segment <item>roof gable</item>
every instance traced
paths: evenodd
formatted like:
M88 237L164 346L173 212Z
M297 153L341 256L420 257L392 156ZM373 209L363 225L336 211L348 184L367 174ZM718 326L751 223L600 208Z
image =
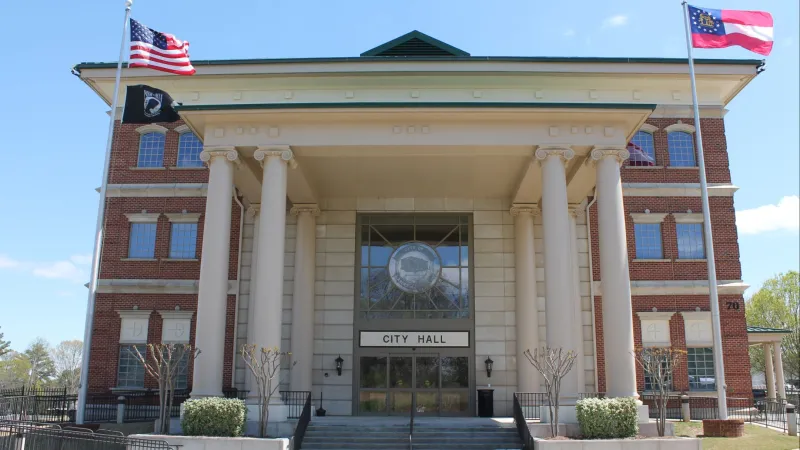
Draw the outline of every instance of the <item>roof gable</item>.
M471 55L466 52L418 31L415 30L362 53L360 56L397 57L447 57L460 56L467 57Z

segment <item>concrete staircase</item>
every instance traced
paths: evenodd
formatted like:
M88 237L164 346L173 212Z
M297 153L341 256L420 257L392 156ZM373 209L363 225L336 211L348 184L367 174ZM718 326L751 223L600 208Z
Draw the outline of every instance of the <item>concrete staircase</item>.
M384 450L410 450L408 419L359 417L343 418L318 418L314 417L302 443L302 450L352 450L361 449ZM446 450L450 449L475 450L522 449L522 445L513 422L474 418L418 418L415 423L415 428L412 442L414 450Z

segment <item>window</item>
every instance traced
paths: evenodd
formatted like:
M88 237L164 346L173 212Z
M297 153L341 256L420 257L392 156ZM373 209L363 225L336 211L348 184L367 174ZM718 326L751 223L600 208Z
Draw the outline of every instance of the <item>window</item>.
M695 167L696 163L693 134L683 131L668 132L668 148L670 161L670 165L674 167Z
M143 365L136 354L136 345L120 345L117 387L124 388L144 388L144 380L145 370ZM139 345L138 349L142 356L146 358L146 345Z
M194 259L196 255L197 227L197 223L171 223L171 237L169 258L174 259Z
M704 242L703 233L703 223L676 223L678 254L678 259L701 259L705 258Z
M645 131L638 131L634 136L631 141L634 144L638 146L651 158L655 161L656 160L654 146L653 135Z
M149 259L154 258L157 223L132 223L131 228L129 250L128 258L145 258Z
M663 258L662 247L661 225L657 223L635 223L634 227L636 254L636 259L659 259Z
M163 160L165 140L165 135L158 132L149 132L141 136L139 150L137 167L144 168L150 168L163 167Z
M712 348L688 348L687 353L689 384L690 390L715 390L715 377L713 355Z
M188 389L188 370L189 356L191 352L189 349L184 348L180 359L177 363L177 371L173 386L175 390ZM179 351L180 347L184 347L184 344L174 344L174 352ZM167 352L164 348L163 353L166 357ZM165 342L164 344L170 344Z
M658 378L657 374L652 374L650 371L646 370L644 372L645 391L652 391L657 390L658 387L656 382ZM666 390L671 391L673 386L672 373L669 367L669 361L662 361L661 366L666 379Z
M203 163L200 159L199 156L203 149L203 144L195 134L191 132L185 132L180 135L177 164L177 167L203 167Z

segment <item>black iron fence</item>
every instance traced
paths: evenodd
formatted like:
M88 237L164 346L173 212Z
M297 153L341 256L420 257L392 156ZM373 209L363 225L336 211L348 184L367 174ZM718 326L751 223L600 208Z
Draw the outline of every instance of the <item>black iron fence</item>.
M0 397L0 419L21 420L27 420L48 423L63 423L74 422L77 396L57 395L46 395L40 396L26 395L24 396L12 396Z
M524 450L534 450L534 441L530 433L530 430L528 426L525 410L522 405L524 401L520 401L523 397L528 397L527 401L532 402L536 402L538 398L537 396L546 395L542 393L515 393L513 397L513 417L520 438L523 443Z
M515 401L519 404L523 417L527 420L541 420L542 416L542 407L546 407L548 404L546 393L518 392L515 395Z
M681 407L681 395L671 395L666 398L666 419L679 420L682 418ZM657 403L658 397L652 394L642 394L640 398L644 405L649 406L649 418L654 419L660 417Z
M69 450L171 450L176 448L169 445L166 441L129 438L114 432L93 432L89 429L61 427L57 425L23 421L0 420L0 450L39 449L48 450L52 449Z
M296 419L300 418L310 392L306 391L279 391L281 400L288 408L288 418L292 419Z
M293 442L294 442L294 450L300 450L302 447L302 442L309 423L310 425L312 408L311 397L311 393L307 392L306 398L297 423L295 430Z

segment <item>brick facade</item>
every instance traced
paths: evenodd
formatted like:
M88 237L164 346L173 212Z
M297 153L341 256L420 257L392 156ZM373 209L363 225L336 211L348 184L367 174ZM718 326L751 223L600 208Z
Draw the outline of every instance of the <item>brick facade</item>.
M199 280L205 201L205 197L122 197L108 199L100 279ZM706 261L677 261L677 240L673 213L701 212L700 197L625 197L625 205L631 280L707 280ZM154 311L179 309L194 312L192 327L196 320L197 294L97 294L90 366L89 386L90 392L100 392L116 386L120 328L119 310L151 310L147 341L157 343L161 338L161 317ZM179 134L173 130L183 123L163 124L167 129L163 169L136 169L140 133L135 130L139 126L116 123L109 184L205 183L209 180L206 168L176 169ZM751 396L751 390L743 300L741 295L720 295L720 305L727 384L734 396ZM741 280L741 267L732 197L712 197L710 201L718 280ZM653 311L675 312L670 321L671 344L680 349L686 349L684 324L680 311L709 311L708 296L698 295L633 296L634 328L637 345L641 345L640 322L636 312ZM699 183L697 168L669 168L665 127L677 123L679 119L652 119L647 122L659 128L653 134L658 168L622 168L622 182L649 183ZM168 261L170 225L165 213L183 213L200 213L197 246L197 261ZM661 226L664 261L652 262L636 260L632 213L641 213L646 211L667 214ZM127 261L130 227L126 214L144 212L162 214L158 220L155 259L146 261ZM723 119L702 119L708 177L709 183L730 183ZM233 385L233 372L236 296L228 295L224 382L226 387ZM230 251L228 280L237 280L238 272L241 208L232 200ZM605 391L605 376L603 352L602 297L598 295L594 298L598 391ZM593 280L600 280L597 209L595 204L590 211ZM689 390L686 361L675 371L674 386L676 390ZM639 390L644 386L643 374L638 368ZM728 309L729 301L739 305L739 309ZM155 387L154 380L147 379L146 387ZM190 340L194 342L195 332L193 327Z

